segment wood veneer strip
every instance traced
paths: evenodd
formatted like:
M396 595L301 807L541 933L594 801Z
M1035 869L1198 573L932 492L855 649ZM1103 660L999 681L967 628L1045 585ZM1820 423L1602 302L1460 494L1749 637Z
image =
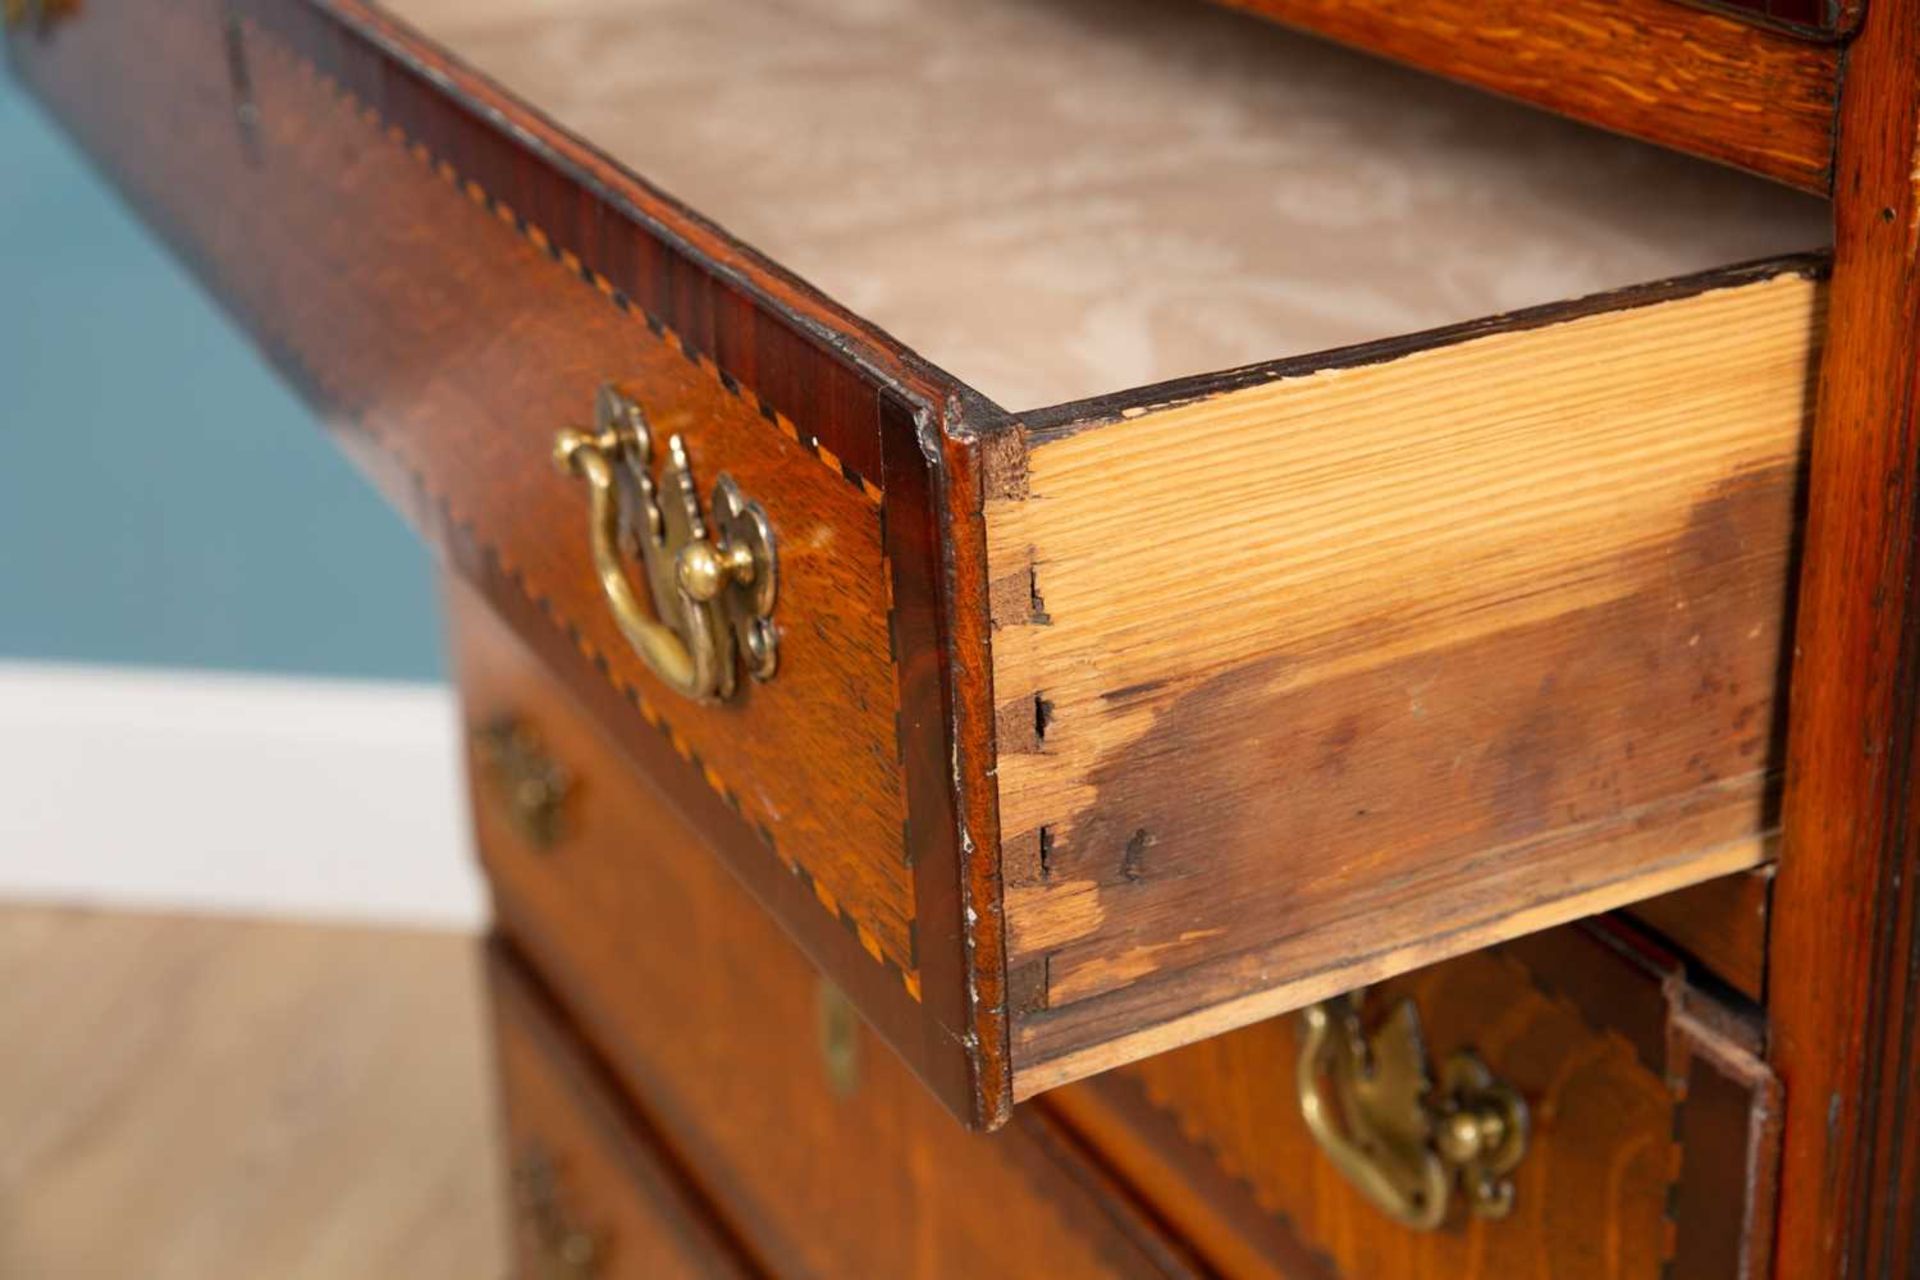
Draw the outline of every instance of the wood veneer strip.
M1859 36L1850 48L1836 184L1836 238L1829 354L1820 371L1794 666L1781 859L1770 926L1769 1060L1786 1085L1776 1276L1907 1277L1920 1254L1920 1076L1920 875L1920 557L1920 449L1920 187L1920 5L1911 0L1870 0Z
M1742 168L1817 193L1830 187L1841 64L1841 46L1668 0L1427 0L1223 0L1228 4L1603 127ZM1858 19L1857 7L1842 19L1849 26Z

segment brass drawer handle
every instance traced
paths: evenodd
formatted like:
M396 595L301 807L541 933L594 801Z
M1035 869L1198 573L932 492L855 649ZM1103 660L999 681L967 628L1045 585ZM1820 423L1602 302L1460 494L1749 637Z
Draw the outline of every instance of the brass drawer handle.
M1301 1110L1312 1135L1347 1180L1387 1215L1414 1230L1431 1231L1445 1222L1453 1187L1460 1185L1474 1214L1497 1219L1510 1213L1515 1190L1509 1176L1525 1154L1529 1136L1529 1112L1518 1091L1494 1079L1486 1065L1470 1052L1455 1053L1442 1067L1437 1088L1429 1077L1418 1014L1411 1002L1401 1002L1371 1038L1363 1031L1356 996L1342 996L1303 1010L1305 1036L1297 1071Z
M601 1240L572 1220L561 1201L554 1159L542 1146L530 1146L514 1164L513 1179L515 1199L527 1240L533 1249L537 1280L591 1280L600 1274L600 1262L604 1251Z
M597 577L618 626L655 674L681 694L701 702L720 702L734 693L736 653L756 681L771 679L777 665L777 635L770 618L778 585L774 537L762 507L744 497L729 475L721 474L711 495L712 533L703 517L684 443L678 434L669 437L667 466L657 485L650 472L652 432L640 405L614 388L603 386L596 401L596 432L563 431L556 438L553 457L561 472L586 479L591 491L590 536ZM623 551L637 556L645 566L652 609L628 578Z
M504 715L494 718L471 734L484 785L515 830L533 849L546 850L557 844L564 832L566 803L574 784L569 771L550 756L538 736L516 716Z

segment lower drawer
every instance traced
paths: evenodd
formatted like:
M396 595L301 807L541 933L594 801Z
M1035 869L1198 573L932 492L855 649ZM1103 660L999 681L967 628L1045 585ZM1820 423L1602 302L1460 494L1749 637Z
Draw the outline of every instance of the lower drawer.
M684 1185L551 1008L504 949L495 949L489 968L511 1169L517 1274L554 1280L736 1280L756 1274L698 1196Z
M519 642L482 607L457 607L454 616L463 699L474 742L475 829L494 888L500 924L567 1006L751 1251L781 1274L831 1277L1156 1276L1192 1274L1186 1258L1048 1113L1027 1108L990 1136L964 1131L757 906L659 793L632 773Z
M1374 1039L1373 1077L1390 1075L1397 1048L1380 1031L1403 1006L1416 1010L1429 1071L1466 1050L1523 1099L1529 1124L1526 1149L1507 1180L1513 1196L1504 1218L1477 1217L1458 1182L1438 1230L1400 1225L1360 1191L1311 1132L1303 1115L1301 1057L1309 1034L1304 1017L1278 1017L1057 1091L1046 1100L1227 1274L1300 1280L1537 1277L1541 1280L1726 1280L1767 1275L1778 1087L1757 1056L1754 1029L1687 986L1677 962L1623 926L1603 921L1556 930L1404 976L1369 990L1358 1007ZM1315 1073L1315 1089L1339 1099L1334 1081Z

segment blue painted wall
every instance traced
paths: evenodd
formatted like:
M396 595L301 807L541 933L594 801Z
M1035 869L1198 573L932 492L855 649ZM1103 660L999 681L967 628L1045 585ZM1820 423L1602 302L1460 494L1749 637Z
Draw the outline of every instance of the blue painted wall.
M431 561L399 520L332 449L311 412L255 353L233 323L120 203L115 193L0 68L0 657L416 678L439 676L441 662Z

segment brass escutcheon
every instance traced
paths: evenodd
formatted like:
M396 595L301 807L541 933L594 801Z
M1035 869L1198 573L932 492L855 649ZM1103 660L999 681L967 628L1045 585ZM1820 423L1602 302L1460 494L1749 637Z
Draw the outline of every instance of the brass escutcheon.
M860 1016L850 999L832 982L822 977L818 983L816 998L817 1037L823 1071L830 1090L836 1098L844 1100L857 1092L860 1080Z
M743 495L729 475L719 475L709 503L711 524L703 517L684 440L676 433L668 439L666 464L657 483L651 473L652 431L640 404L609 384L598 392L594 433L565 430L556 437L553 456L561 472L586 479L591 492L590 536L597 577L620 630L657 676L678 692L704 704L724 701L735 692L740 663L755 680L770 680L777 666L777 632L771 620L778 582L774 536L763 508ZM646 569L646 592L635 590L625 565L636 557Z
M502 714L472 732L473 745L484 788L521 837L533 848L544 851L554 846L564 833L566 802L574 784L568 771L549 755L537 734L517 717Z
M590 1280L599 1275L604 1249L601 1240L571 1219L562 1203L554 1159L541 1144L529 1144L515 1163L512 1176L516 1204L523 1226L523 1238L531 1250L536 1280Z
M1527 1151L1530 1113L1518 1091L1495 1079L1484 1063L1469 1051L1456 1052L1442 1066L1437 1084L1431 1079L1417 1011L1409 1000L1399 1003L1370 1037L1362 1025L1358 993L1312 1005L1301 1013L1305 1033L1296 1080L1302 1113L1315 1139L1347 1180L1389 1217L1415 1230L1432 1231L1445 1222L1453 1189L1460 1187L1474 1215L1494 1219L1508 1216L1515 1196L1510 1175Z

